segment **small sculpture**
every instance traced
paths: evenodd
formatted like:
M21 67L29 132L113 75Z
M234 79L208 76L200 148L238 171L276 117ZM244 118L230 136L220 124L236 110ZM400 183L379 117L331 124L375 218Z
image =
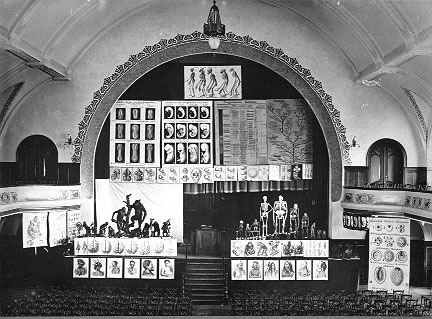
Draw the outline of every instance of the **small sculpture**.
M105 222L107 223L102 224L99 229L99 233L97 233L101 236L105 236L106 235L106 231L108 226L108 222Z
M170 237L170 232L171 226L170 219L166 220L168 221L163 222L162 229L162 236L165 237Z
M160 228L158 222L156 221L152 218L150 218L150 222L149 226L150 232L150 237L156 237L160 236Z
M313 223L310 228L310 237L311 239L315 239L316 238L316 234L315 230L316 226L315 223Z
M245 237L246 239L250 239L252 237L252 233L249 223L246 224L245 233Z
M259 237L260 233L259 227L259 223L256 218L251 226L252 230L251 230L253 238L256 239Z
M268 216L269 214L273 209L269 203L267 201L267 196L263 196L263 201L260 206L260 218L262 226L262 236L264 239L267 235L268 237Z
M287 206L287 202L283 200L283 195L279 195L279 200L274 203L273 214L273 223L275 227L275 234L281 234L285 232L285 224L287 216L288 210Z
M126 208L124 207L114 212L113 212L111 220L112 222L116 223L118 232L125 232L126 230L126 226L127 222L126 217ZM116 216L116 217L113 216L117 215Z
M309 219L309 218L306 212L305 212L302 218L302 238L308 238Z
M240 220L239 226L238 229L238 238L240 239L244 239L245 234L244 231L244 224L243 220Z
M291 209L290 210L290 227L289 229L290 233L294 232L295 234L298 230L299 226L299 209L297 204L295 203Z
M110 226L108 226L108 237L113 238L111 237L115 237L116 234L114 228Z

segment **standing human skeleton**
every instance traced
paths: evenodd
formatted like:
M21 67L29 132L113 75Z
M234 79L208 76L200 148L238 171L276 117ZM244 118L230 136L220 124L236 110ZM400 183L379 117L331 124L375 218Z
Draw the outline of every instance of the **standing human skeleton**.
M269 214L273 209L269 203L267 201L267 196L263 196L263 201L260 206L260 218L262 226L262 236L264 239L267 235L268 237L268 216Z
M273 223L275 227L275 233L277 234L281 234L285 232L285 224L288 213L287 202L283 200L283 196L279 194L279 200L274 202L273 211Z

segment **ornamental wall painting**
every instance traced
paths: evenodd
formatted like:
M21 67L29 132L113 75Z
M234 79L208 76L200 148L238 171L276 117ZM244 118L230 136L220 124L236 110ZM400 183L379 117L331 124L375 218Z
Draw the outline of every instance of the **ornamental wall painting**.
M280 280L295 280L296 278L295 274L296 274L295 260L280 260Z
M90 272L90 278L106 278L106 258L90 258L91 269Z
M132 181L132 167L156 167L160 165L160 119L161 101L154 101L122 100L116 102L112 108L110 115L110 167L111 165L110 177L111 181ZM135 170L134 181L139 180L142 172L142 170ZM122 172L117 168L120 166L129 168Z
M123 259L121 258L107 258L107 278L122 278L123 276Z
M174 279L175 273L175 263L174 259L159 259L159 279Z
M48 213L49 235L49 244L51 247L61 245L66 241L67 235L67 228L66 211L53 211Z
M313 156L312 125L312 115L306 101L302 99L276 99L274 100L266 100L267 106L267 127L268 149L268 164L281 164L312 163Z
M89 278L89 258L74 258L73 263L73 278Z
M142 259L141 264L141 279L157 279L158 269L158 260L156 259Z
M163 130L162 139L162 166L191 165L213 167L213 112L212 101L162 101L162 126Z
M235 66L184 66L184 95L185 99L236 99L242 99L242 84L241 65Z
M47 246L48 244L47 240L48 236L48 226L47 222L48 214L47 212L33 213L26 212L22 214L23 218L22 222L23 228L23 248Z

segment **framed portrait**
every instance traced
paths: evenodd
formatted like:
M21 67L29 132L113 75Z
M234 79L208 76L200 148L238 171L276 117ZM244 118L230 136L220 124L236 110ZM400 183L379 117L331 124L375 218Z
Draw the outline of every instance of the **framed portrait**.
M106 258L91 258L91 263L90 278L106 278Z
M297 280L312 280L312 277L311 260L296 260L296 276Z
M246 241L246 244L244 248L244 256L247 257L255 257L257 253L256 241Z
M328 260L313 260L312 266L312 270L313 280L328 280Z
M124 108L116 108L116 120L126 120L126 109Z
M139 279L140 277L140 259L136 258L125 258L124 261L124 278L133 279Z
M263 280L263 261L261 260L248 260L248 264L247 279L250 280Z
M131 120L140 120L141 118L141 109L139 108L131 108Z
M148 120L155 120L155 108L146 108L146 114L145 119Z
M231 260L231 279L234 280L247 280L246 272L247 262L246 260Z
M83 258L79 257L81 258L74 258L73 263L73 278L89 278L89 258Z
M270 240L269 243L269 253L270 257L274 258L277 257L281 257L281 249L282 245L280 241L278 240Z
M130 129L130 139L137 140L139 140L141 135L140 134L140 124L131 124Z
M159 279L174 279L175 271L175 264L174 259L159 259Z
M280 272L280 280L295 280L296 278L296 267L295 260L280 260L280 268L279 266Z
M257 242L257 257L268 257L269 255L269 241L265 240L261 240Z
M304 256L304 244L302 240L295 240L294 243L294 255L297 256Z
M116 124L115 127L115 138L118 139L125 139L125 134L126 130L125 128L125 124Z
M123 278L123 258L107 258L107 278Z
M294 255L294 250L293 241L289 240L284 240L280 242L282 243L281 253L281 256L284 257L290 257Z
M279 280L279 260L264 260L263 264L264 274L264 280Z
M158 266L157 259L149 259L145 258L147 259L142 259L141 266L141 278L144 279L157 279L158 270Z

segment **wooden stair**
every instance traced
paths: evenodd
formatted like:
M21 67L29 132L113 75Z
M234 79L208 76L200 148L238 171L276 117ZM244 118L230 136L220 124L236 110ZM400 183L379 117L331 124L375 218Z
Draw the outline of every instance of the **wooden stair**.
M222 259L198 259L188 260L187 265L187 272L185 284L187 289L191 290L193 304L210 305L220 305L224 303L224 276Z

